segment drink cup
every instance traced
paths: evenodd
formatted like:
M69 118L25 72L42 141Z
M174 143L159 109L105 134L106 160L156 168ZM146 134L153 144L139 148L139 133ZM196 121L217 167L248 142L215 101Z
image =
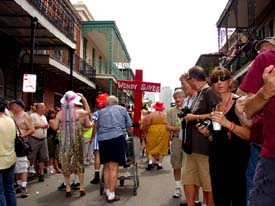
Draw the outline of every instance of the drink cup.
M218 131L221 130L221 124L217 122L213 121L212 120L213 129L214 131Z

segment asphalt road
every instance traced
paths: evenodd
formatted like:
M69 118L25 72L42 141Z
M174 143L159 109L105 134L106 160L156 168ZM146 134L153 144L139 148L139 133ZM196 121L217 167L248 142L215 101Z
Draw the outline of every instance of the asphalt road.
M100 195L99 189L99 185L92 185L89 183L94 173L93 166L86 167L85 174L85 185L86 195L80 198L78 190L74 192L72 198L65 198L65 192L57 191L57 187L63 182L63 176L60 174L46 176L45 182L39 184L37 179L30 180L28 188L29 188L30 196L24 199L17 197L17 206L33 206L31 205L39 206L88 206L111 205L136 206L172 206L179 205L181 199L175 199L171 196L175 189L175 185L173 178L172 169L170 163L170 156L165 156L163 164L164 169L159 171L155 170L151 171L145 171L146 163L146 159L142 158L139 160L138 169L140 185L137 191L137 195L133 196L133 191L134 185L132 180L126 180L123 187L118 186L116 193L120 196L120 201L113 203L106 203L104 196ZM130 170L128 175L133 173ZM121 171L119 175L124 175Z

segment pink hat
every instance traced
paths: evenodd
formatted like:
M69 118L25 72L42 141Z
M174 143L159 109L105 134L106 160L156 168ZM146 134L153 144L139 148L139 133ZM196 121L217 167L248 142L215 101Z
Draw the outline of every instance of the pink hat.
M158 101L153 105L153 109L154 107L156 111L163 111L165 108L164 103L162 101Z
M80 103L81 97L74 92L72 91L67 91L64 95L61 100L60 99L61 104L69 103L73 103L77 105L82 105L81 101Z

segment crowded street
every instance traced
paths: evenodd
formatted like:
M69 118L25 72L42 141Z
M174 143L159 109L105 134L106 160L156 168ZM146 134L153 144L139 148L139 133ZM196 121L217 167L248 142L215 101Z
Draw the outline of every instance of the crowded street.
M138 167L139 171L139 175L140 185L137 191L137 196L133 195L133 180L126 180L123 187L118 186L117 192L121 199L121 200L112 205L134 206L138 206L142 205L147 206L170 206L179 205L181 199L176 199L171 196L174 189L172 169L169 160L171 156L165 156L163 164L164 169L160 171L156 170L152 171L146 171L145 168L147 164L146 158L140 158ZM29 189L30 197L23 199L17 196L17 204L20 206L27 206L31 205L40 206L90 206L109 205L106 201L104 195L100 195L99 190L100 185L94 185L90 184L93 172L93 167L92 165L85 168L85 184L86 196L79 198L79 191L74 191L72 198L65 198L64 191L57 191L57 187L63 182L63 178L62 174L46 175L45 182L39 183L36 178L29 182Z
M194 0L190 1L106 0L0 0L0 206L88 206L111 205L134 206L275 206L275 128L274 124L275 108L275 0Z

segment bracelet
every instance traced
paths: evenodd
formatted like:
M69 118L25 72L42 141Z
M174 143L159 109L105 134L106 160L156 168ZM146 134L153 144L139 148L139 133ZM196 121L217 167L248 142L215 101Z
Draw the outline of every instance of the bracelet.
M228 135L228 139L231 139L232 131L235 124L232 122L231 121L228 129L229 130Z
M235 130L236 126L237 125L233 123L233 128L232 126L231 132L233 132Z

